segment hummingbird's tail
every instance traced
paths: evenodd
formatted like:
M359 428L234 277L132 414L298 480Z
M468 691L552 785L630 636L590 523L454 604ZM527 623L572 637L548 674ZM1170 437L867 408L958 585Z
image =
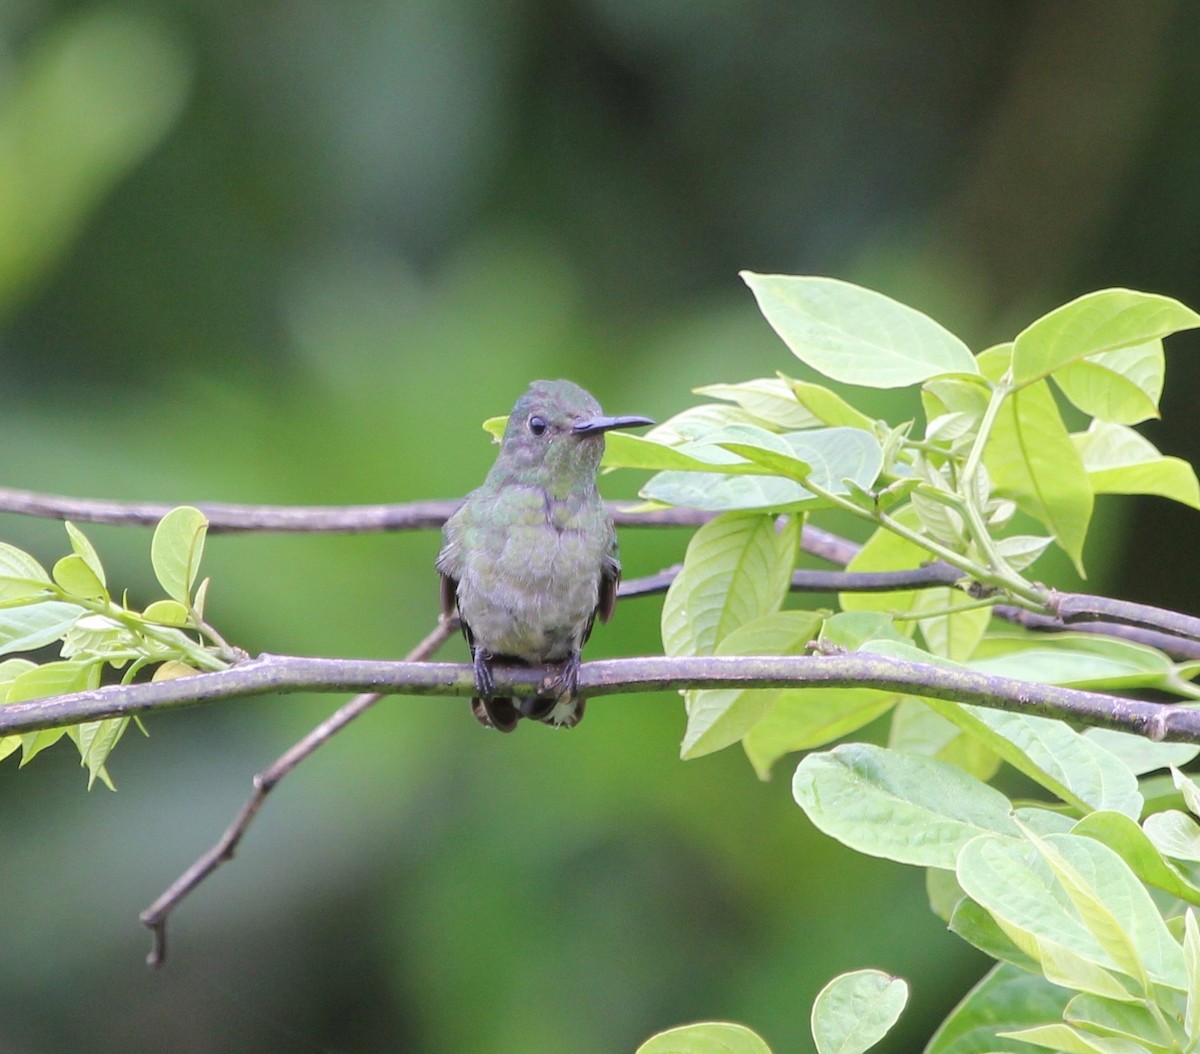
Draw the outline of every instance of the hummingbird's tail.
M472 713L482 725L507 733L515 729L521 716L516 707L512 698L473 698L471 702Z

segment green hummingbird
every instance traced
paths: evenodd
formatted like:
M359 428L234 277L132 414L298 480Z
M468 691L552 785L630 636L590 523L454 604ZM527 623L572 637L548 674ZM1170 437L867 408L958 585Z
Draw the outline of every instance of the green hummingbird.
M615 428L654 424L647 417L604 417L597 401L576 383L559 381L535 381L517 401L508 420L497 459L482 485L470 493L443 527L443 544L435 564L441 580L441 607L447 618L457 609L472 655L477 695L472 701L472 712L483 725L510 733L522 717L571 728L582 719L585 700L575 697L581 650L597 617L606 622L613 612L621 569L615 528L597 489L596 478L604 447L604 433ZM543 696L518 700L495 696L490 665L494 660L524 664L561 663L561 669Z

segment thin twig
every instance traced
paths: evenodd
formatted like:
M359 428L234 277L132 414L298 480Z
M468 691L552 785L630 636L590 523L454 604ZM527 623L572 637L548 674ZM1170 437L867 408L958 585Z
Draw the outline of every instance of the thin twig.
M357 695L312 730L252 780L254 790L217 842L178 877L139 917L152 932L152 947L147 956L147 964L156 969L164 965L167 953L166 923L169 916L184 899L219 866L233 858L237 847L272 789L296 767L338 732L384 697L381 693L370 692ZM459 628L458 618L442 620L406 657L405 662L425 661Z

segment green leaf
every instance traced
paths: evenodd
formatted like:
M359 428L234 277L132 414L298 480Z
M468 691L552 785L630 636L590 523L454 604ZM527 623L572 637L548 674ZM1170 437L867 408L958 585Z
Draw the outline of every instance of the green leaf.
M848 494L847 479L866 489L875 482L882 464L882 450L872 434L854 428L832 428L778 435L753 426L743 425L708 434L684 448L689 454L711 456L711 451L721 451L744 469L744 458L781 475L769 475L663 471L650 479L640 493L649 500L712 511L760 509L782 510L827 504L797 481L804 478L835 494Z
M755 418L782 431L792 431L820 426L823 420L799 401L788 380L777 378L759 378L735 384L714 384L692 389L696 394L733 402Z
M1164 497L1200 509L1200 484L1191 465L1180 458L1164 456L1146 439L1138 433L1122 425L1093 420L1087 432L1070 436L1082 460L1093 493L1150 494Z
M1043 381L1012 394L1001 404L985 449L984 462L996 495L1009 498L1053 533L1058 544L1071 558L1082 575L1082 551L1093 508L1092 489L1082 461L1063 422L1053 395ZM981 366L989 376L1002 371L1007 349L1003 347L981 354Z
M1186 764L1200 754L1200 745L1187 743L1155 742L1141 736L1109 729L1090 728L1083 732L1084 736L1120 759L1134 774L1139 776L1161 769Z
M1072 993L1049 982L1039 974L1032 974L1010 965L1000 964L990 970L970 991L939 1027L926 1048L924 1054L983 1054L994 1051L1028 1052L1030 1047L995 1038L1001 1032L1010 1032L1059 1018Z
M870 689L782 689L765 716L743 737L742 746L759 779L769 779L774 762L786 754L824 745L860 729L887 711L897 698L894 694Z
M999 631L982 640L969 665L979 672L1029 681L1092 689L1113 690L1153 687L1170 688L1175 666L1164 654L1152 648L1132 642L1083 633L1039 634L1024 632Z
M1186 901L1200 904L1200 888L1184 876L1164 858L1164 850L1130 817L1112 811L1103 811L1090 814L1076 823L1071 833L1084 837L1090 837L1106 845L1120 856L1135 874L1145 883L1152 885ZM1149 817L1146 824L1156 817Z
M1032 323L1016 337L1013 346L1012 372L1015 384L1023 386L1049 375L1068 364L1090 356L1145 344L1179 331L1200 326L1200 316L1176 300L1165 296L1115 288L1086 294L1054 310Z
M839 975L823 987L814 1002L811 1015L811 1027L818 1054L862 1054L876 1044L891 1030L905 1007L908 997L908 986L905 981L874 969L865 969Z
M26 552L6 543L0 543L0 602L41 595L46 593L51 581L50 577L38 561Z
M62 637L85 611L72 603L60 601L44 601L24 606L0 610L0 655L38 649Z
M924 701L912 698L901 700L894 711L889 732L888 746L896 750L927 755L957 767L985 782L995 774L1001 763L1001 758L977 737L966 732L925 705Z
M1068 834L1039 837L1027 831L1029 837L1064 889L1085 925L1119 970L1137 981L1143 990L1148 990L1148 979L1182 990L1186 990L1186 974L1181 951L1145 887L1121 857L1106 845L1094 839Z
M793 797L818 829L859 852L917 865L953 868L960 849L981 833L995 832L1012 837L1018 830L1010 815L1011 804L1004 795L952 766L918 755L905 755L872 745L851 743L803 758L793 780Z
M1112 809L1137 818L1143 805L1134 775L1118 759L1059 720L929 698L922 700L930 709L973 736L1008 763L1064 801L1084 811L1091 809Z
M1097 419L1124 424L1133 424L1159 415L1158 404L1162 391L1165 365L1163 347L1159 339L1144 344L1087 357L1057 370L1053 375L1053 379L1065 396L1079 409Z
M787 593L795 561L800 529L799 520L790 517L782 531L776 531L775 521L771 516L727 514L702 526L691 539L683 567L668 591L662 610L662 633L664 649L668 655L712 655L719 643L737 627L778 609Z
M719 1022L706 1022L677 1027L657 1034L638 1047L636 1054L771 1054L769 1047L758 1035L741 1025Z
M1164 1015L1155 1015L1148 1007L1104 998L1089 994L1081 994L1073 998L1064 1010L1063 1017L1067 1023L1095 1036L1107 1037L1138 1044L1137 1050L1155 1054L1173 1054L1187 1043L1181 1031L1174 1035L1169 1029L1169 1018Z
M177 601L171 600L159 600L150 604L141 615L147 621L170 626L183 626L188 623L189 615L186 607Z
M1143 1048L1126 1043L1095 1037L1061 1022L1035 1026L1017 1031L1000 1033L1002 1037L1050 1049L1057 1054L1148 1054Z
M106 586L106 577L101 561L94 547L81 530L69 521L65 521L64 526L68 534L74 553L81 557L101 585Z
M882 294L833 278L760 275L745 270L741 275L754 294L764 316L794 354L805 363L832 380L876 388L894 388L916 384L942 374L979 372L969 350L958 338L925 315Z
M1200 929L1193 908L1188 908L1185 913L1185 931L1183 947L1188 979L1187 999L1184 1026L1186 1034L1193 1040L1200 1035Z
M1133 998L1114 973L1116 965L1081 921L1078 913L1033 846L987 834L969 842L959 853L956 874L965 892L995 919L1003 931L1021 951L1039 962L1047 979L1070 988L1119 999Z
M190 604L190 592L197 575L203 550L208 521L200 510L182 505L166 514L156 528L151 545L151 558L156 577L168 596L186 606Z
M685 760L711 753L740 740L767 712L780 694L781 689L713 689L688 691L685 696L688 721L680 756ZM735 629L721 640L714 653L720 655L802 655L807 644L815 638L821 626L822 614L810 611L779 611L757 618Z
M1021 947L983 907L963 893L952 911L948 926L950 931L986 955L1001 963L1006 963L1040 975L1042 971L1040 962Z
M817 384L789 378L782 378L790 387L795 397L809 413L816 417L819 422L829 426L842 426L858 428L869 432L873 431L874 423L872 419L858 410L834 391Z
M107 592L104 585L82 556L73 553L58 560L52 571L54 580L68 595L85 599L107 598Z
M1144 886L1116 852L1097 840L1072 834L1052 834L1043 838L1026 831L1034 853L1018 844L985 837L966 845L959 857L957 874L964 891L998 919L1010 935L1021 931L1035 939L1040 960L1053 945L1105 971L1120 971L1144 987L1144 978L1182 990L1185 984L1182 954ZM1116 990L1097 991L1084 976L1065 978L1065 983L1096 994L1127 1000L1127 994Z

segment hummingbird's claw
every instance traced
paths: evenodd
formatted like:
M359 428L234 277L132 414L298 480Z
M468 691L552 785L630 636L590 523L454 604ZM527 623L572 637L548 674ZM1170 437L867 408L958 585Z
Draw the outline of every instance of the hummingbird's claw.
M573 699L577 692L577 684L581 663L580 651L573 651L563 663L557 676L550 682L549 686L558 700Z
M489 661L490 657L484 648L476 646L473 651L473 667L477 694L482 698L491 698L494 693L494 684Z

